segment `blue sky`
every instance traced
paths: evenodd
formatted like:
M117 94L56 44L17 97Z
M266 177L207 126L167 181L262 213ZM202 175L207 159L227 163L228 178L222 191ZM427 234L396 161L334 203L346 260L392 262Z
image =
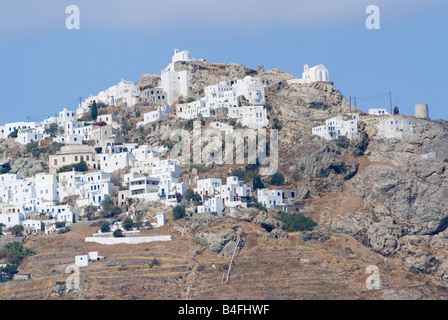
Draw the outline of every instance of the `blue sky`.
M446 18L448 3L442 0L417 1L413 0L339 0L294 1L290 0L230 0L225 2L210 0L169 0L162 2L135 0L127 1L77 0L0 0L0 124L16 121L26 121L28 116L39 121L58 112L62 108L76 109L79 99L106 89L124 79L137 82L142 74L158 74L170 61L174 48L189 50L194 58L203 58L210 62L240 63L254 69L263 64L266 69L279 68L300 78L304 64L314 65L324 64L330 72L330 79L346 97L358 97L357 106L366 112L369 107L389 107L389 96L375 100L361 99L392 92L393 104L397 101L401 113L414 116L414 104L428 103L431 119L448 119L448 110L445 95L445 78L448 71L448 22ZM380 30L369 30L365 27L366 7L372 4L380 8ZM68 30L65 26L67 5L73 5L80 7L80 30Z

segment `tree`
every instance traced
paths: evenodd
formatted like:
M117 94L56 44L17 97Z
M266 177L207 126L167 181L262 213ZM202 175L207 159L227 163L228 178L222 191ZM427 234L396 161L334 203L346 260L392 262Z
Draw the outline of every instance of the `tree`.
M102 233L110 232L111 228L110 230L110 225L109 223L106 223L102 224L102 225L100 229Z
M17 129L13 131L8 135L8 138L14 139L17 138L18 134L18 131L20 130Z
M123 232L121 229L117 229L113 232L113 236L116 237L124 237Z
M79 163L73 164L73 169L74 167L75 171L82 172L88 171L88 167L87 163L84 160Z
M1 175L2 174L8 173L11 169L11 167L9 163L4 163L0 168L1 168L0 171Z
M26 148L26 152L32 154L34 158L38 158L40 154L40 152L39 145L37 141L33 141L29 143L28 143Z
M121 208L115 205L114 204L110 197L106 197L101 203L102 211L102 217L105 218L112 217L122 212Z
M128 231L132 230L132 229L134 225L134 220L129 217L127 217L123 222L123 228Z
M91 110L90 113L92 120L96 121L98 116L98 108L96 102L95 100L91 106Z
M398 106L395 106L393 110L393 113L394 115L399 114L399 110Z
M6 225L2 223L0 223L0 235L3 235L3 228L7 226Z
M14 226L10 229L11 233L17 237L18 237L23 235L24 227L21 225L16 225Z
M85 215L86 216L88 220L92 220L95 215L97 211L97 207L92 205L88 205L90 206L85 207L84 211Z
M186 210L184 209L186 208L185 205L176 205L173 209L173 219L175 220L183 218L185 215Z
M57 123L53 123L45 125L44 132L54 138L56 136L64 133L64 128L60 127Z
M272 176L270 180L270 184L273 185L280 186L284 184L284 176L280 173L277 172Z
M261 189L265 188L265 186L261 180L262 179L258 176L257 175L253 181L253 188L254 190Z

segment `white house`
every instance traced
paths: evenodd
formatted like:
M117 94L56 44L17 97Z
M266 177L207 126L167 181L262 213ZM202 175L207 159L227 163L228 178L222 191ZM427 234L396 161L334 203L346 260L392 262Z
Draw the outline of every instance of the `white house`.
M257 105L264 105L266 102L265 97L265 93L264 88L260 81L260 79L249 76L247 76L241 80L237 80L232 86L236 97L242 96L248 100L250 104Z
M149 123L151 123L157 121L173 111L174 109L169 106L161 106L163 107L158 107L156 111L149 112L144 114L144 121L137 124L137 128L139 126L143 126Z
M280 190L259 189L258 190L258 196L257 198L258 202L265 206L267 208L271 208L269 207L280 205L284 205L283 200L283 192L284 191Z
M79 267L87 267L88 265L89 260L89 256L87 255L76 255L75 258L75 265Z
M204 201L203 205L198 206L197 208L197 212L200 213L208 212L211 213L216 213L220 216L222 215L223 207L223 200L221 196L216 196L208 200Z
M207 178L209 179L201 179L197 181L197 187L193 189L195 193L201 195L202 199L203 201L205 197L212 197L216 195L220 195L221 191L222 181L221 179L211 178Z
M157 149L152 147L149 145L140 145L142 146L134 147L129 147L128 150L129 151L135 156L135 161L140 161L145 159L154 158L158 158L159 154Z
M78 207L82 207L90 205L96 206L100 211L101 207L101 201L113 195L113 184L110 180L113 174L104 172L96 172L84 173L73 171L67 172L59 173L59 195L61 199L70 196L78 196L76 203Z
M0 223L2 223L8 228L14 227L16 225L22 225L24 220L25 220L25 211L22 206L13 205L7 204L1 204L0 202Z
M240 117L242 125L252 129L259 129L264 127L268 125L269 121L267 118L267 113L265 107L261 105L257 106L244 106L240 109L241 113Z
M155 177L150 177L134 173L124 175L124 185L128 185L130 193L130 198L139 198L149 200L147 201L157 200L159 199L158 194L159 187L158 187L160 179Z
M233 207L240 205L246 207L247 205L244 200L251 197L251 187L246 184L242 181L239 181L238 177L234 176L226 178L226 184L221 186L221 196L223 200L223 204L226 206Z
M122 152L120 153L102 154L98 156L100 161L101 170L108 173L111 173L128 167L132 167L135 161L135 156L128 152Z
M18 134L16 139L15 139L19 144L26 145L34 141L39 141L45 138L43 134L38 132L34 129L19 129Z
M358 138L358 126L359 114L353 113L345 116L335 117L327 120L325 125L312 128L312 134L320 136L328 140L334 140L340 137L345 137L349 139L354 139Z
M389 115L389 114L386 109L376 108L371 108L368 110L368 114L373 115L377 115L375 116L382 115Z
M377 134L376 138L380 139L387 138L385 139L396 138L401 139L409 136L413 134L413 126L408 119L401 117L396 116L392 116L387 118L380 121L377 126Z

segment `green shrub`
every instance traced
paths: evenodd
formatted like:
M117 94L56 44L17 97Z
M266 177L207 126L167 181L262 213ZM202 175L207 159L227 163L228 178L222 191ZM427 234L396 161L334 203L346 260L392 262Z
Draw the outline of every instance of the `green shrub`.
M116 237L124 237L123 232L121 229L117 229L113 232L113 236Z
M70 227L66 226L68 227L63 228L59 230L58 229L58 234L63 234L67 233L71 231Z
M311 231L318 225L312 218L304 216L303 214L299 213L287 214L289 213L280 213L277 218L284 223L283 229L288 232L303 231Z
M128 231L132 230L132 229L134 225L134 221L129 217L127 217L123 222L123 228Z
M175 220L183 218L185 215L186 210L184 209L186 208L185 205L178 205L173 208L173 219Z
M348 141L338 141L336 142L336 146L337 146L341 148L347 149L349 146L350 145Z
M284 176L280 173L278 172L273 175L272 176L270 180L270 184L273 185L278 186L282 186L284 183Z
M101 227L101 229L100 227L101 232L105 233L106 232L110 232L111 228L110 230L110 224L108 223L104 223Z

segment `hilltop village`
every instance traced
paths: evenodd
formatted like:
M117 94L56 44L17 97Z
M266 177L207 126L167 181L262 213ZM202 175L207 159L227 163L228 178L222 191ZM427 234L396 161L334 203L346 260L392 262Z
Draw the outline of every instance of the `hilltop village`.
M62 107L57 114L42 120L0 124L0 240L22 239L28 247L37 247L38 255L27 258L20 268L41 276L37 281L24 274L15 274L16 279L24 278L24 284L49 280L48 267L38 267L63 261L93 271L97 268L113 268L117 281L128 281L133 293L145 297L178 297L179 293L207 297L210 280L228 284L233 263L235 289L225 297L264 297L270 294L255 283L253 296L240 285L252 279L235 280L250 269L255 274L276 274L274 287L281 288L290 277L322 275L322 281L338 282L332 290L343 287L339 281L348 277L353 280L349 290L338 294L353 297L364 275L363 265L372 261L389 270L392 262L400 266L401 276L386 275L391 282L418 274L430 275L436 289L448 279L448 261L445 257L446 203L447 127L445 121L430 121L428 104L415 104L415 116L405 115L384 106L370 106L365 112L353 105L336 88L325 65L304 66L297 77L277 69L250 69L235 63L214 63L192 58L190 52L176 50L167 66L158 74L143 74L137 83L122 79L118 84L80 100L77 108ZM159 262L155 253L166 258L161 287L145 294L122 276L130 266L120 260L125 252L140 261L151 255L152 262L141 271L153 287L155 279L150 276ZM107 285L91 275L82 292L92 298ZM326 284L311 293L301 287L287 296L293 298L304 294L314 297L330 290ZM59 285L56 280L51 285L45 284L36 295L52 296ZM8 254L0 256L0 276L7 276L10 268ZM235 264L234 258L240 253L252 262ZM167 294L174 282L182 284L179 292ZM351 271L343 277L324 278L328 275ZM339 259L346 259L346 269L339 268ZM265 262L278 254L279 263ZM201 253L210 260L195 261ZM424 280L416 277L414 289ZM107 297L117 297L116 289ZM318 281L300 278L292 281ZM181 271L171 278L176 267ZM204 278L197 273L205 269Z
M147 201L159 201L170 206L176 206L189 189L201 198L196 212L208 212L220 215L225 207L244 206L254 201L266 207L287 211L295 206L297 190L266 189L255 189L234 175L223 180L219 178L197 179L192 186L181 178L181 164L159 154L166 154L167 146L131 143L117 144L116 134L120 131L121 124L114 113L101 113L101 107L114 106L132 108L141 102L155 106L156 110L143 114L143 121L138 122L136 127L143 127L173 114L176 119L197 120L215 117L226 121L212 121L209 126L218 132L232 131L236 128L262 129L267 127L270 121L266 106L265 87L258 78L249 76L231 81L225 81L203 88L204 96L197 100L191 97L192 78L188 70L175 71L175 63L205 60L192 59L188 51L180 52L176 49L170 63L161 73L159 86L140 87L133 82L123 80L118 84L84 100L76 111L64 109L57 115L40 122L23 122L7 123L0 127L0 139L13 139L21 145L56 143L63 145L60 150L48 158L49 172L39 173L32 177L24 177L14 173L5 173L0 176L0 222L8 228L23 224L27 233L51 233L74 223L85 215L85 208L91 206L100 212L106 199L114 200L117 206L127 209L131 199L143 199ZM327 140L359 139L358 129L359 113L339 115L326 120L324 124L313 128L311 133ZM392 116L384 109L370 109L369 114L381 116L381 120L378 124L377 138L402 138L412 134L412 126L408 119ZM289 85L305 83L330 83L328 70L322 65L311 68L305 65L301 79L294 78L287 81ZM113 178L113 172L126 171L119 181ZM67 205L65 200L71 197L77 197L73 205ZM118 194L114 194L114 186L118 184Z

